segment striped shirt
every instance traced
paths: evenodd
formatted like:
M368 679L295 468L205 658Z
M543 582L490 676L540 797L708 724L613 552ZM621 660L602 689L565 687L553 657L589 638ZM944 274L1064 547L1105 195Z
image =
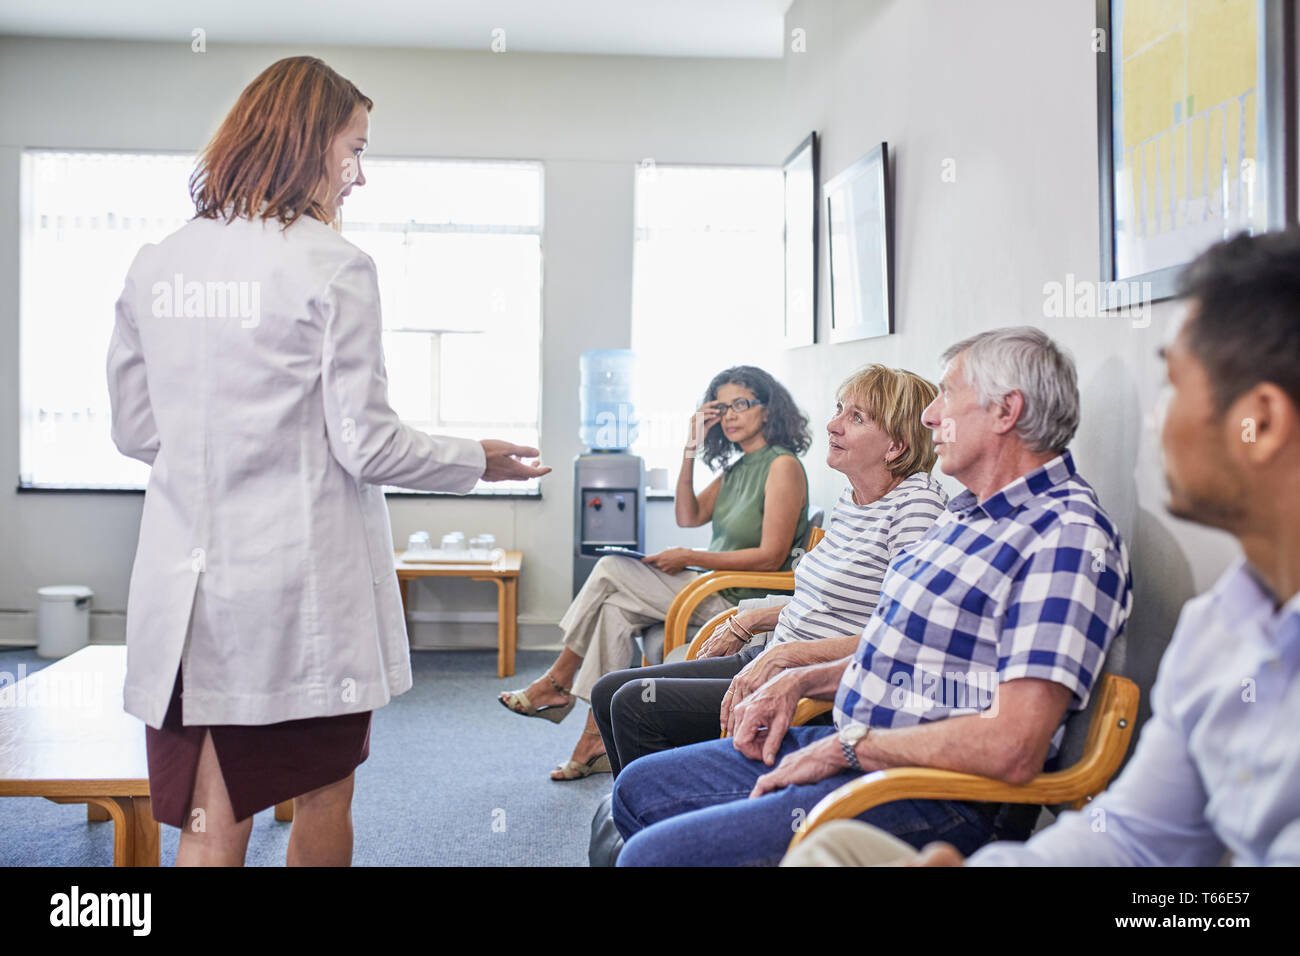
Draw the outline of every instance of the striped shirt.
M877 727L904 727L990 709L998 683L1029 676L1062 684L1073 692L1070 710L1083 710L1111 640L1122 630L1131 609L1132 586L1127 549L1089 484L1078 474L1068 451L1005 486L982 503L968 490L954 497L928 534L908 548L887 570L877 607L842 678L833 708L837 728L852 722ZM1054 733L1048 757L1055 757L1064 731L1064 720Z
M769 646L788 641L827 638L860 633L876 606L886 567L904 547L923 536L944 510L948 495L930 473L915 473L881 498L864 505L854 504L851 487L845 489L833 510L824 539L800 558L795 567L795 594L781 611Z

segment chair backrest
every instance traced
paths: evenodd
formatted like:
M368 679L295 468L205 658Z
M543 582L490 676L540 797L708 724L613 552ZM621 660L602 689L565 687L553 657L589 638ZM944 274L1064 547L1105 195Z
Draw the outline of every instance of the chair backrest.
M809 529L807 543L805 551L810 551L826 536L826 531L822 528L817 526Z
M1072 767L1083 756L1090 727L1101 696L1095 692L1090 694L1088 705L1084 710L1071 713L1066 720L1065 731L1056 764L1060 768ZM1122 633L1111 642L1101 673L1094 677L1093 692L1098 688L1102 674L1110 673L1123 674L1123 665L1126 648L1126 634ZM1055 815L1072 808L1072 804L1053 804L1048 808Z
M1066 727L1056 766L1063 768L1073 766L1085 752L1090 729L1101 695L1095 692L1103 674L1113 674L1126 677L1138 686L1144 710L1149 711L1147 704L1155 672L1130 658L1130 632L1127 627L1112 641L1100 674L1095 679L1087 708L1073 713L1066 719ZM1134 640L1140 642L1145 657L1154 653L1157 659L1167 646L1170 634L1157 632L1143 634ZM1055 815L1072 808L1072 804L1054 804L1047 807ZM1133 730L1133 741L1137 739L1142 724L1138 719ZM1132 754L1134 747L1130 746L1125 762Z

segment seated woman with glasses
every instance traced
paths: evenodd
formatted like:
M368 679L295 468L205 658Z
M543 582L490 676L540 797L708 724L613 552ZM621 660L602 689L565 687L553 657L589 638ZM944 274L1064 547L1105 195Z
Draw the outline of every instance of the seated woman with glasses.
M903 548L929 531L947 504L947 495L931 473L937 457L929 429L921 423L922 412L935 398L937 386L910 372L871 364L841 385L834 414L828 423L828 465L849 480L831 515L825 538L799 560L794 570L795 592L785 605L742 610L722 623L704 642L698 659L608 674L597 682L590 699L615 774L638 756L715 738L729 729L729 715L734 706L783 669L842 658L852 654L877 603L885 570ZM647 679L653 679L654 694L642 693ZM771 631L766 643L753 637Z
M579 699L589 700L595 682L607 673L628 667L638 631L664 621L674 597L699 574L687 567L715 570L788 571L796 550L805 546L808 532L808 483L800 457L812 443L806 415L800 413L788 391L766 372L753 366L737 366L721 372L710 382L703 403L691 419L675 496L676 522L681 528L713 524L709 551L675 547L640 559L611 555L602 557L558 625L564 633L564 648L549 670L526 688L498 695L502 705L518 714L561 722ZM599 730L589 712L585 728L569 760L550 773L553 780L572 780L611 770ZM691 621L696 626L753 594L749 589L732 589L711 596L698 607ZM719 475L698 495L693 484L696 457Z

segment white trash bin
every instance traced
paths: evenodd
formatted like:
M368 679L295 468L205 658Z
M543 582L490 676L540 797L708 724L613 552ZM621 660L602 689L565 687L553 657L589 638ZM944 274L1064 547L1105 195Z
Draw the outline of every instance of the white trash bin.
M87 646L89 642L89 621L90 605L93 592L89 587L76 585L58 585L38 588L37 631L38 635L37 654L43 658L61 658Z

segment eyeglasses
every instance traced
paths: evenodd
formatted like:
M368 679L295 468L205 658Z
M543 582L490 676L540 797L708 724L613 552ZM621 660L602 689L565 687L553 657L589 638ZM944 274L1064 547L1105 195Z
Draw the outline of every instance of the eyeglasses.
M763 405L763 403L757 400L740 398L728 403L716 401L712 404L719 410L720 414L724 414L728 409L737 413L743 413L751 408Z

